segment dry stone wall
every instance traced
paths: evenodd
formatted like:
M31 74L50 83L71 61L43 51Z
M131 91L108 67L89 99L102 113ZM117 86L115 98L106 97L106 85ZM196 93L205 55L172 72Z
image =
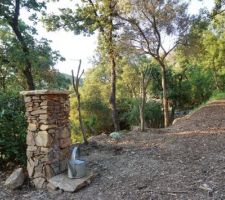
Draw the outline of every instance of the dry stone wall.
M65 91L35 90L37 91L24 91L20 93L24 96L24 98L26 109L26 115L28 123L27 136L26 143L27 141L27 168L28 172L31 182L35 187L39 188L43 188L46 186L48 179L54 176L63 172L67 169L67 162L70 156L70 149L71 141L70 137L69 120L69 93Z

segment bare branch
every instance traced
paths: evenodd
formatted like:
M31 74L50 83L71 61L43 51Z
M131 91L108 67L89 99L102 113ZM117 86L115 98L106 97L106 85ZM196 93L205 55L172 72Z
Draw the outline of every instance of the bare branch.
M77 89L76 91L76 86L74 74L74 71L72 69L71 73L72 71L72 84L75 92L76 94Z
M168 55L168 54L174 50L177 46L179 43L179 41L177 41L173 46L171 49L166 52L165 53L162 57L163 62L164 60Z
M77 107L78 115L80 126L81 131L83 136L84 143L87 144L88 142L87 140L84 126L81 113L81 103L79 89L79 84L82 74L83 76L84 71L84 69L80 75L81 61L80 59L79 62L79 63L77 71L77 75L78 76L74 77L74 72L72 69L72 82L73 86L77 99Z

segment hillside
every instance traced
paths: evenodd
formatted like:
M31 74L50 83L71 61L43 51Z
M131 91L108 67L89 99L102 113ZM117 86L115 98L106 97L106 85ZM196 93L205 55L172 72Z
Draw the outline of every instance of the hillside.
M65 78L70 80L71 82L72 80L72 76L68 74L64 73L61 73Z
M167 200L184 199L200 200L213 199L225 199L224 181L225 171L225 100L220 100L209 103L192 114L179 120L173 125L166 129L152 129L144 133L134 131L127 134L119 141L113 141L107 135L102 135L92 138L90 145L86 147L82 147L82 153L88 163L88 167L99 174L91 185L77 193L49 193L45 191L36 191L25 186L21 191L9 192L2 186L2 182L0 188L0 198L5 199L55 199L112 200L117 200L125 199L129 200L144 199L163 199ZM6 177L1 174L2 181Z

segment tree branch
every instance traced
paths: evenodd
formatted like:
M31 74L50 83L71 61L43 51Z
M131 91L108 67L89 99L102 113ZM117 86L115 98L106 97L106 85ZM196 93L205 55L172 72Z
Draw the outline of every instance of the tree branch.
M92 0L88 0L89 4L92 6L96 19L97 22L99 26L100 32L104 33L104 31L105 33L104 28L101 23L99 19L100 18L97 12L97 9L96 9L94 4Z

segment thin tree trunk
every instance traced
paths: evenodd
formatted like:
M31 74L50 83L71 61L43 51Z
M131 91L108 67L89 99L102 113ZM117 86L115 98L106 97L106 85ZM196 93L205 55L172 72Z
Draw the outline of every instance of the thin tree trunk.
M163 97L163 102L164 118L164 127L168 127L169 125L169 111L168 104L167 89L166 71L165 66L164 64L161 64L162 72L162 81Z
M216 89L219 90L220 90L220 88L218 82L217 76L215 71L213 71L215 84L216 85Z
M112 114L112 118L114 126L114 130L117 131L119 131L120 130L118 117L118 113L116 103L116 68L115 55L113 47L113 26L112 21L111 19L111 24L109 34L109 56L111 68L111 92L109 101L111 108Z
M80 106L80 95L79 92L77 96L78 104L77 108L78 112L78 116L81 130L83 136L84 144L88 144L87 138L85 132L82 118Z
M76 77L75 78L74 73L72 69L72 81L73 87L77 98L77 102L78 106L77 104L78 117L81 131L83 136L83 140L84 144L88 144L88 140L87 139L85 130L82 118L81 111L80 95L79 90L80 79L84 72L83 70L80 75L81 60L80 60L78 68Z
M145 76L143 72L142 71L140 88L141 94L141 103L139 107L140 113L140 128L142 132L145 131L145 108L146 94L145 90L144 77Z
M27 85L28 90L35 90L35 87L32 74L31 70L31 66L30 65L26 67L23 71L23 73L26 79Z
M212 68L213 72L213 75L216 86L216 89L219 90L220 90L219 83L218 84L218 79L217 70L216 70L214 58L213 59L213 70Z

